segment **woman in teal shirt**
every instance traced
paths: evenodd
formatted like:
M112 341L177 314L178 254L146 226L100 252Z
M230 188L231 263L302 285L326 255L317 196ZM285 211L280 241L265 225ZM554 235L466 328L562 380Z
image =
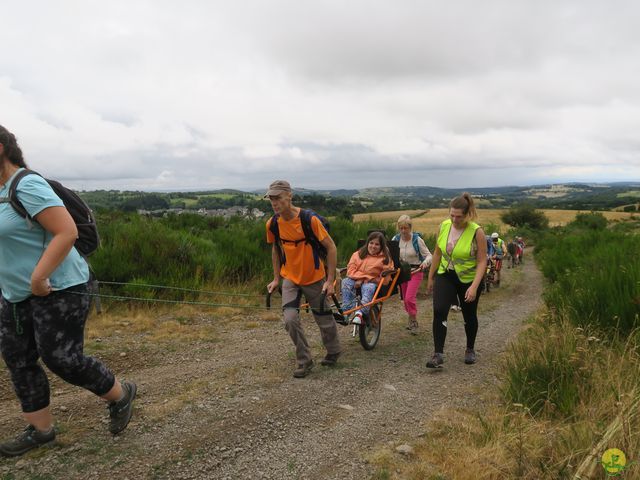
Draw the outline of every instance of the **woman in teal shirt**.
M76 225L62 202L43 178L34 174L23 177L17 186L17 197L31 218L29 222L18 214L8 201L9 189L17 173L27 167L14 135L0 125L0 291L0 349L22 408L23 416L28 425L24 431L15 437L0 443L0 455L17 456L55 439L55 430L49 405L50 395L48 379L38 361L39 357L49 369L66 381L89 390L109 402L111 433L118 433L126 427L132 414L132 403L136 393L136 385L131 382L119 382L101 361L83 354L84 327L89 311L90 298L88 292L89 269L86 262L73 246L78 235Z

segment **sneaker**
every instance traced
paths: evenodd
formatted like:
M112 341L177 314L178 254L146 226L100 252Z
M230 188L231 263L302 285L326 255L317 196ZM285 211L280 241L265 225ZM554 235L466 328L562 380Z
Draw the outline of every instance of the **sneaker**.
M459 312L462 310L460 306L456 305L452 305L451 308L452 311Z
M338 352L338 353L331 354L327 354L324 358L320 363L324 366L335 366L339 357L341 353L342 352Z
M31 450L46 444L54 440L56 435L54 428L51 428L49 432L44 432L38 431L34 426L30 425L25 428L23 432L18 435L14 439L8 440L0 444L0 455L8 457L12 457L21 455Z
M476 363L476 355L475 350L468 348L465 351L465 355L464 360L465 364L472 364Z
M311 371L314 365L314 364L313 360L308 360L310 361L305 364L298 364L298 367L294 370L293 375L296 378L303 378L307 376Z
M119 401L109 403L108 407L110 416L110 424L109 429L112 434L118 434L126 428L131 418L133 411L133 402L136 396L137 391L137 387L135 383L126 381L121 382L124 393L124 397Z
M352 319L352 323L356 325L361 325L363 324L362 317L362 313L360 312L356 312L356 313Z
M426 364L427 369L428 368L442 368L444 362L443 355L442 353L434 353L431 358Z
M348 318L338 312L333 312L333 315L335 322L341 325L345 325L345 326L349 324Z
M415 319L411 324L411 329L410 327L409 333L413 335L417 335L419 332L419 326L417 321Z

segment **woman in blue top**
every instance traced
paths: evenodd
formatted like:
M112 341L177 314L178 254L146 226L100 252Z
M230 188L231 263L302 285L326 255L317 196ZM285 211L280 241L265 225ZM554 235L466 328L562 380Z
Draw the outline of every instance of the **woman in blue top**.
M24 419L28 424L25 430L14 438L0 443L0 455L17 456L55 439L52 414L49 407L50 395L48 379L38 361L39 357L49 369L66 381L89 390L109 402L110 420L110 431L115 434L123 430L131 418L133 400L136 394L136 385L131 382L119 382L105 365L97 359L83 355L84 326L88 315L90 302L87 285L89 278L88 265L73 246L78 234L75 223L62 202L40 175L28 175L22 178L17 187L17 197L33 220L29 222L18 214L8 201L9 188L17 172L27 167L14 135L0 125L0 291L0 350L10 373L15 392L21 404Z

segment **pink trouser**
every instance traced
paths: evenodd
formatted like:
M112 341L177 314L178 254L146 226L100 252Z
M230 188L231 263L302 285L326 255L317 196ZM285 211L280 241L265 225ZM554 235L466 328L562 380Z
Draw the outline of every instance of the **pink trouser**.
M420 271L412 275L409 281L401 284L401 288L405 310L410 315L417 316L417 305L416 301L417 293L424 276L424 272Z

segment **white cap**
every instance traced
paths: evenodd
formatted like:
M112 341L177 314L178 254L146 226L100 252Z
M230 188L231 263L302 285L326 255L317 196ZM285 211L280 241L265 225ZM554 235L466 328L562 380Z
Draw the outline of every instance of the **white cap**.
M491 234L491 238L494 239L495 239L499 238L499 234L496 232L495 232Z

